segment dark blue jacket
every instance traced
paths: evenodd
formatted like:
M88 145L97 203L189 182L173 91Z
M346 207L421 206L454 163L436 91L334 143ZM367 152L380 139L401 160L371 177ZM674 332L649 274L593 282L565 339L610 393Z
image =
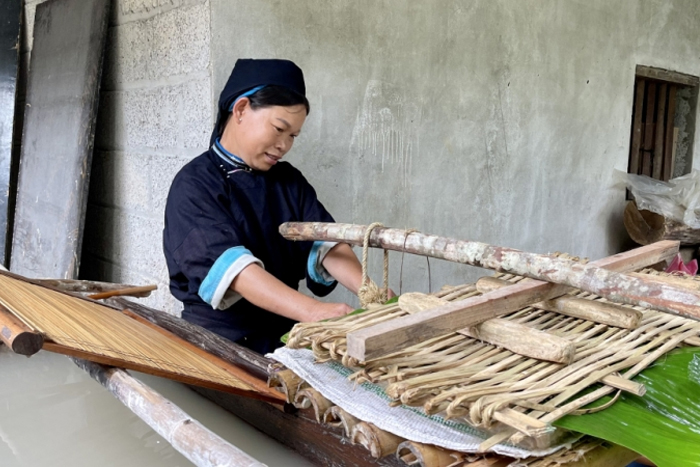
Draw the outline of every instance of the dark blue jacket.
M298 221L334 222L333 218L318 200L315 191L299 171L287 162L279 162L266 172L240 170L226 162L214 147L184 166L174 179L167 199L163 245L170 276L171 293L184 304L183 318L261 353L268 352L279 346L279 338L292 328L294 321L258 308L242 298L224 310L214 309L211 304L220 306L215 296L230 285L230 275L244 259L260 261L268 272L293 289L298 289L299 281L306 278L309 289L318 296L326 295L335 288L336 282L322 284L312 280L308 271L308 261L313 242L295 242L284 239L278 232L279 225L285 222Z

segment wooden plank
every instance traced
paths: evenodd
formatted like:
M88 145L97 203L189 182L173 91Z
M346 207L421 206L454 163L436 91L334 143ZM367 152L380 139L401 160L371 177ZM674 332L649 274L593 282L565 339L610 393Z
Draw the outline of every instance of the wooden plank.
M666 122L664 158L662 181L669 181L673 176L673 172L675 165L675 150L674 125L676 109L676 98L677 88L675 85L669 86L669 92L668 117Z
M17 162L13 160L13 136L21 127L21 123L15 121L16 104L18 91L19 54L22 10L23 2L19 0L2 0L0 4L0 264L7 264L9 232L11 222L14 186L11 173Z
M656 88L657 86L655 82L650 82L647 87L646 106L643 129L642 161L642 174L648 176L652 176L652 154L654 147L654 120L656 104Z
M128 408L196 466L201 467L234 467L238 466L255 467L264 467L264 465L206 428L199 422L193 419L181 409L163 396L119 368L107 368L98 364L74 358L73 362L113 394L113 396Z
M665 142L664 133L666 126L666 111L667 89L667 83L661 83L658 90L658 102L656 116L656 124L655 128L656 132L652 166L652 178L659 180L662 178L663 161L665 156L664 151Z
M43 336L31 329L18 319L2 305L0 305L0 340L8 346L14 352L21 355L30 356L36 354L42 348L44 341Z
M12 249L11 270L26 276L68 279L77 277L91 163L99 89L110 7L110 0L63 0L41 3L37 6L25 114Z
M636 75L646 78L670 82L692 87L700 85L700 78L690 75L664 69L640 65L637 65L636 70Z
M635 99L633 111L632 134L632 142L630 151L628 172L632 174L639 174L641 165L640 161L641 157L640 150L642 138L642 125L643 109L645 90L646 81L642 79L637 79L635 84L636 88L635 95Z

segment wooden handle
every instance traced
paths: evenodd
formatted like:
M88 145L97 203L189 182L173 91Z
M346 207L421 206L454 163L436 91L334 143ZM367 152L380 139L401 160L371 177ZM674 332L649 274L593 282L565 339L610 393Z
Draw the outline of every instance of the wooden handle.
M0 340L16 353L19 354L29 356L36 354L43 346L44 340L42 335L30 329L10 312L4 306L0 305Z
M122 289L107 291L88 295L88 298L95 300L103 299L118 296L125 296L144 297L150 295L150 292L157 289L157 285L147 285L145 286L131 287Z

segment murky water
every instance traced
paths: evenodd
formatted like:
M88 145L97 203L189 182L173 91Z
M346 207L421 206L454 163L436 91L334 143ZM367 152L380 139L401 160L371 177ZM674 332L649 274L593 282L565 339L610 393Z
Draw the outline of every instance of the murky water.
M94 467L188 467L192 464L95 381L65 357L43 351L30 358L13 354L4 346L0 346L0 467ZM308 461L182 385L148 375L134 374L140 379L172 401L211 430L260 461L271 467L307 467L311 465Z

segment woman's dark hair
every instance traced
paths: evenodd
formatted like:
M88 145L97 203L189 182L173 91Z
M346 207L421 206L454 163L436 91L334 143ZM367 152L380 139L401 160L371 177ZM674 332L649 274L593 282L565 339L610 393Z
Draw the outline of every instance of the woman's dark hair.
M262 108L274 106L293 106L303 104L308 115L310 111L310 105L306 97L286 87L274 85L268 85L248 97L252 109L255 110Z

